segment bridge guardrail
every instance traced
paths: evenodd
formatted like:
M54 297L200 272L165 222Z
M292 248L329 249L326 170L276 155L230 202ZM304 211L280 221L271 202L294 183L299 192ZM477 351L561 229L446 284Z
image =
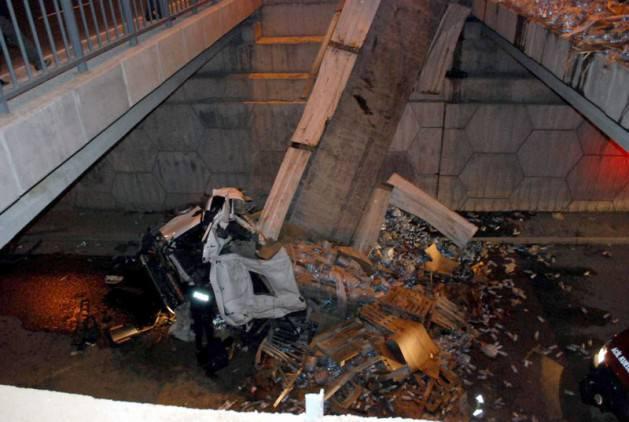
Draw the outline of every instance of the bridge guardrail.
M216 0L2 0L5 4L0 6L0 61L2 65L1 73L6 73L0 85L0 112L9 112L7 101L73 68L81 72L87 71L89 60L124 43L137 44L139 35L160 26L171 26L176 18L187 13L196 13L199 7L218 2Z

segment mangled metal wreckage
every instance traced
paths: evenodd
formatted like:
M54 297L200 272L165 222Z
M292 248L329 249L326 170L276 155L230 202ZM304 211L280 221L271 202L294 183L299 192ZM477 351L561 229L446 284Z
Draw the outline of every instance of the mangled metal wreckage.
M256 254L257 248L266 243L244 211L247 198L242 192L234 188L215 189L204 207L196 206L179 214L155 232L145 236L140 257L142 263L147 270L167 311L176 316L176 321L170 329L171 334L182 340L196 342L200 362L210 372L225 366L228 360L224 345L214 334L214 326L223 322L232 329L242 333L252 332L260 321L279 318L306 309L306 303L297 286L291 260L284 248L280 248L268 259L261 259Z

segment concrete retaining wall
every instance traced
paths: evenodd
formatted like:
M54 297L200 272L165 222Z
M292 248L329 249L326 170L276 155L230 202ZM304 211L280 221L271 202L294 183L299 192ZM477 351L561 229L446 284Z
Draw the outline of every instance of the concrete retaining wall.
M455 58L455 78L447 79L442 95L413 94L400 124L388 157L380 173L383 180L395 171L412 180L452 208L464 210L495 210L600 211L629 210L629 156L545 86L483 36L478 23L468 23ZM304 106L303 92L309 67L318 48L318 43L293 41L261 45L256 42L253 27L261 21L263 37L299 36L293 26L276 26L278 13L300 14L293 1L267 0L258 18L243 24L241 38L209 63L143 122L65 196L63 206L134 210L163 210L197 201L212 187L231 185L242 187L262 205ZM311 12L331 17L334 2L303 1ZM305 35L321 35L326 26L315 21Z
M261 0L223 0L218 4L203 9L196 15L184 18L171 28L162 31L103 63L59 86L46 94L28 101L0 118L0 213L95 138L142 99L254 12L261 4Z

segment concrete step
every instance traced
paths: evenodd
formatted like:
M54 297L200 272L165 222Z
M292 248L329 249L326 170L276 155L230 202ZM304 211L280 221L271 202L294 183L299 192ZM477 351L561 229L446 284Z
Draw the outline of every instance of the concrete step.
M183 87L183 100L194 102L198 101L243 100L260 100L285 101L300 100L304 98L310 77L310 73L231 73L227 74L221 73L204 73L195 75Z
M254 43L261 45L280 44L317 44L319 45L323 42L324 36L314 35L305 35L300 36L279 36L275 37L263 36L258 36Z
M261 29L263 36L271 36L322 35L326 33L327 29L339 0L299 1L292 0L288 1L265 2L261 12Z
M262 44L251 42L238 45L230 45L218 54L200 70L199 74L220 72L257 73L264 72L297 73L309 72L319 49L319 44L311 42L293 43L272 43Z

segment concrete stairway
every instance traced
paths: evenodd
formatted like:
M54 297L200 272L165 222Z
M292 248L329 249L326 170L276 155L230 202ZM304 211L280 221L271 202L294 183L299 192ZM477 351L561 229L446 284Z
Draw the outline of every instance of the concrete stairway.
M250 174L237 181L254 197L261 201L270 188L290 137L302 113L311 83L310 70L337 4L337 0L307 1L289 1L267 0L259 14L242 27L241 38L225 49L189 80L173 100L191 104L203 122L217 137L230 138L239 137L249 143L249 147L233 153L249 153Z

